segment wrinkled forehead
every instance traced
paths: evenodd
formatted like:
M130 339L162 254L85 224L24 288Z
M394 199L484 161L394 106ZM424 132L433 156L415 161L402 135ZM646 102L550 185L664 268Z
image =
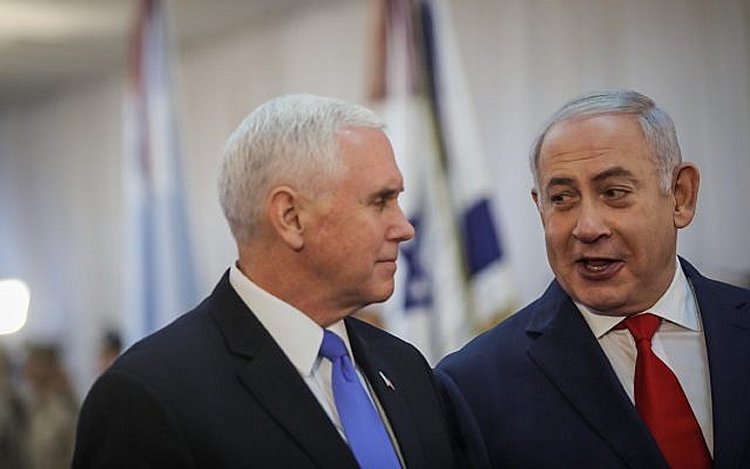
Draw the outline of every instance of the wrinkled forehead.
M625 160L640 160L644 158L652 160L652 152L646 140L639 122L634 116L614 114L608 114L565 120L557 123L549 129L540 145L537 165L540 170L551 163L557 161L567 162L584 161L588 159L603 155L621 158Z
M551 185L568 185L595 184L621 177L644 184L658 184L658 168L652 149L645 138L639 122L635 117L624 115L606 115L563 121L551 127L540 148L536 169L537 187L542 191Z

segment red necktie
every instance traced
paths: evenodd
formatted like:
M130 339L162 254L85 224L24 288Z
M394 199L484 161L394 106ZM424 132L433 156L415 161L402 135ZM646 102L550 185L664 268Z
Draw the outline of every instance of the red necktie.
M712 468L712 461L699 425L676 376L667 365L654 354L651 347L651 340L662 319L649 313L637 316L631 316L620 324L617 328L627 328L635 339L637 354L634 383L636 409L652 433L666 461L672 469L695 468Z

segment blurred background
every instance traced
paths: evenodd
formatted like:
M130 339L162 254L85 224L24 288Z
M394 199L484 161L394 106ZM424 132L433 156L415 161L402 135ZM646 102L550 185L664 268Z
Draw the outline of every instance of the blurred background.
M431 238L429 221L418 231L437 254L399 269L399 289L389 305L372 308L374 320L418 344L433 362L483 328L540 295L552 277L546 260L542 229L529 194L528 148L547 117L569 98L595 88L628 87L649 95L674 118L685 159L698 163L702 177L697 219L679 235L679 252L707 274L738 285L748 285L750 269L750 4L745 0L449 0L430 2L432 23L408 12L417 2L356 0L174 0L161 3L111 0L0 0L0 317L10 322L11 305L28 312L20 330L11 323L0 337L7 378L21 396L33 394L28 362L54 363L57 386L79 403L101 369L102 350L118 350L177 316L206 295L237 256L217 200L216 181L224 141L243 117L261 102L281 94L305 92L334 96L373 107L387 117L407 185L404 203L414 220L425 214L416 207L427 200L433 223L442 221L447 234ZM482 216L492 219L491 247L464 244L459 212L470 200L481 200ZM415 133L439 129L435 159L417 151ZM416 72L425 88L409 86L409 67L430 54L438 60ZM143 216L165 222L145 252ZM475 272L483 269L482 259L503 264L478 287L471 284ZM149 269L164 261L174 265L165 285ZM447 253L459 260L446 279L440 263L433 258ZM155 284L180 296L175 300L153 299ZM409 304L420 310L406 321L400 316ZM416 45L408 40L413 28L398 26L403 19L416 28ZM466 263L471 255L479 255L479 268ZM484 301L501 291L496 304ZM410 304L409 291L422 293ZM24 281L27 291L9 279ZM158 6L163 16L149 16Z

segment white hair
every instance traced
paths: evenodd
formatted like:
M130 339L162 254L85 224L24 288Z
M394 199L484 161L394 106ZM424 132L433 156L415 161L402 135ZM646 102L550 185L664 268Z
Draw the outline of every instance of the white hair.
M325 190L325 183L341 169L336 134L345 129L384 129L384 122L369 109L337 99L304 94L277 97L259 106L242 121L227 141L224 152L224 158L218 181L220 203L231 230L238 242L246 241L255 230L269 190L278 184L288 184L296 189L314 196Z

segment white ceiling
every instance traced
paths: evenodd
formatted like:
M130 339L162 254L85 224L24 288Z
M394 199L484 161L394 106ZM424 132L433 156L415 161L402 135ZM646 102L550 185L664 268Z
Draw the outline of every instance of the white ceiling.
M125 50L139 2L135 0L0 0L0 106L42 98L64 87L121 72L125 59ZM167 0L180 47L217 37L258 22L271 21L301 8L309 8L330 0Z

